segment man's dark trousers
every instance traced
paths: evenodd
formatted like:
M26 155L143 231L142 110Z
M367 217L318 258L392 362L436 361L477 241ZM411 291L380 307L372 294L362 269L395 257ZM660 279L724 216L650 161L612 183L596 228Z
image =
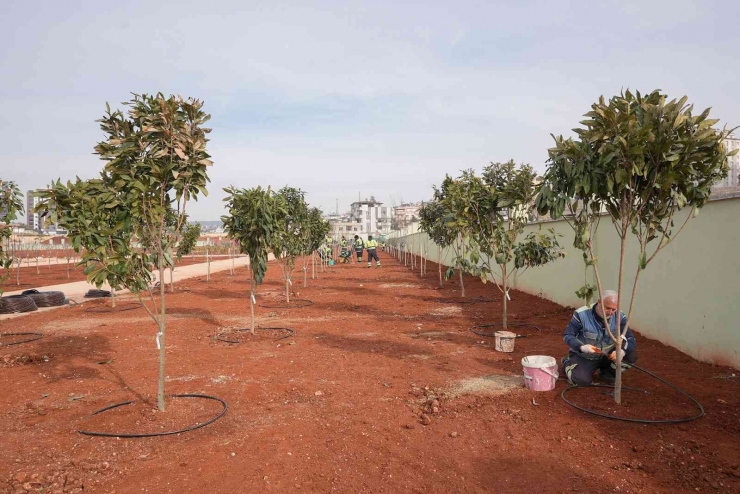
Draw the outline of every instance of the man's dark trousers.
M598 368L601 378L607 380L613 380L616 376L616 365L606 356L601 356L601 358L592 360L581 356L571 351L566 359L564 359L562 368L563 372L570 382L575 385L584 386L591 385L594 373ZM622 357L623 362L630 364L636 363L637 359L637 353L634 349Z

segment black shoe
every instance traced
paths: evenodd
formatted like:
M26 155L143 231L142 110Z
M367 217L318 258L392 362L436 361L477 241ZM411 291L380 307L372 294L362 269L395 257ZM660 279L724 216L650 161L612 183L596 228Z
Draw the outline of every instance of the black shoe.
M614 384L616 380L616 376L615 374L607 373L600 371L598 376L600 381L601 381L607 384Z

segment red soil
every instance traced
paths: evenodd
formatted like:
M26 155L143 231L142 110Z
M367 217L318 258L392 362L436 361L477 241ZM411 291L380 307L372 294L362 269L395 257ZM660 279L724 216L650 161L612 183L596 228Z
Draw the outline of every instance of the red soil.
M9 279L8 278L4 284L0 282L0 286L6 291L24 290L34 288L77 281L84 281L85 278L82 267L76 267L74 262L70 261L68 270L66 259L60 259L60 264L56 264L52 257L51 265L48 258L40 258L37 270L35 259L29 264L24 260L21 266L19 280L17 275L15 265L11 271ZM177 266L183 266L205 262L205 257L186 257L176 264L175 273L177 270ZM165 275L166 280L169 281L169 273ZM220 257L216 260L224 259Z
M500 320L500 296L494 287L466 278L468 297L488 296L493 302L461 305L436 300L457 298L458 285L450 280L439 290L433 263L423 279L385 255L382 269L365 269L363 265L335 266L304 288L297 269L293 296L315 302L302 309L256 309L258 325L293 327L296 336L276 341L274 334L239 335L241 344L220 343L215 336L248 325L248 275L242 266L234 277L225 272L213 275L210 284L196 278L177 283L188 290L168 295L167 393L204 393L226 399L230 409L222 419L202 429L177 436L143 439L94 438L77 434L76 429L104 428L121 432L164 430L202 421L219 410L213 403L179 403L171 398L167 413L154 412L157 366L154 324L144 310L96 314L83 312L87 304L0 322L1 332L40 331L46 336L36 342L0 348L0 438L0 484L10 492L207 492L610 492L740 492L740 379L736 370L701 363L670 347L638 335L639 364L685 389L706 406L706 417L680 426L649 426L610 421L585 414L566 405L559 396L566 383L559 381L555 391L534 393L519 387L487 394L473 387L463 394L460 381L498 374L484 383L509 383L521 376L521 357L536 354L562 356L565 351L561 336L572 310L536 297L513 291L509 318L541 327L517 340L514 354L495 353L492 340L469 333L470 326ZM634 369L625 375L626 385L645 389L651 394L625 392L625 404L618 407L596 389L576 390L573 400L627 416L649 418L672 417L692 414L684 398ZM278 267L271 264L265 284L258 288L258 302L277 302L284 291ZM115 402L141 399L145 401L91 418L92 412Z

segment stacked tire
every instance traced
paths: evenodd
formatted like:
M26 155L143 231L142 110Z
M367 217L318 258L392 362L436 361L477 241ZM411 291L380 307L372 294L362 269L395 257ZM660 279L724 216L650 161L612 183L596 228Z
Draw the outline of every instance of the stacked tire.
M32 298L27 295L11 295L13 296L0 297L0 314L8 314L29 312L37 310L38 307Z
M28 290L23 292L23 295L29 296L39 308L44 307L53 307L65 305L69 302L68 301L64 293L60 291L52 291L40 292L37 290Z

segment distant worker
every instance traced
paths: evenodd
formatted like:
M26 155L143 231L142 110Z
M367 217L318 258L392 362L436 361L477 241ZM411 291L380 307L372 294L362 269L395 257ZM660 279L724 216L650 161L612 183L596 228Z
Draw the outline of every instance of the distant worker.
M362 262L362 255L365 245L363 240L357 235L355 235L354 238L354 248L356 253L357 261L358 263Z
M378 244L377 240L373 239L372 235L368 235L368 240L366 246L368 257L368 263L367 267L371 268L373 258L376 262L376 267L380 267L380 261L376 251Z
M348 243L344 236L342 236L340 244L341 245L341 249L339 257L339 261L343 263L349 263L351 260L351 252L349 248Z
M576 310L565 332L564 341L569 347L569 355L562 360L564 373L571 384L582 386L591 385L594 372L598 369L600 380L609 383L614 383L616 376L616 363L617 351L622 352L622 361L628 364L633 364L637 362L636 341L630 328L623 334L620 349L616 346L615 342L607 332L604 323L604 316L608 321L612 334L616 335L617 292L608 290L603 293L604 305L603 310L600 302ZM627 319L624 313L620 312L622 331L627 324Z

